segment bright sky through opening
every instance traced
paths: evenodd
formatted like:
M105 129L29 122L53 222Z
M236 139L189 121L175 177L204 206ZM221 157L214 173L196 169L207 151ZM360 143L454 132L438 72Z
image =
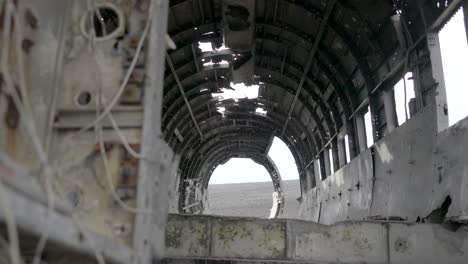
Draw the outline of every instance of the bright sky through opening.
M219 165L212 174L209 184L241 183L246 182L267 182L272 180L266 169L261 165L256 163L250 159L244 158L233 158L223 165ZM286 144L278 138L275 137L268 154L276 164L283 180L297 180L299 177L294 158Z
M447 98L449 118L449 125L452 125L464 118L468 115L468 106L466 102L468 98L468 83L465 79L468 66L468 48L464 22L463 11L461 8L442 29L439 34L445 83L447 94Z
M235 84L231 82L230 84L230 88L223 88L221 89L222 93L213 93L212 96L220 98L221 100L234 99L242 99L244 98L249 99L253 99L258 98L259 85L255 85L247 86L243 83L241 83Z

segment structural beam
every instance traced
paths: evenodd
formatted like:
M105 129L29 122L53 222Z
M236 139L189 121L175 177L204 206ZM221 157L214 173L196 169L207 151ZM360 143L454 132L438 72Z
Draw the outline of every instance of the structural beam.
M320 24L320 26L316 36L315 35L315 40L313 45L309 53L307 61L301 78L297 88L295 96L290 106L288 114L282 129L281 136L283 136L287 127L296 103L299 96L302 90L303 86L311 65L316 52L317 52L319 44L326 29L329 17L335 5L336 0L329 0L326 7L325 14Z
M171 58L169 54L166 54L166 59L171 71L171 72L175 79L180 92L188 109L193 122L201 138L203 139L203 134L196 119L190 104L187 98L183 87L181 83L177 73L175 69Z
M194 62L197 72L200 72L200 67L198 63L198 59L196 54L196 50L193 43L191 45L191 49Z
M442 13L433 23L429 29L430 32L438 32L447 22L453 15L462 4L462 3L467 1L465 0L452 0L445 8ZM467 4L463 3L465 6Z
M442 55L440 47L439 37L438 33L429 33L427 36L428 47L430 54L431 62L432 76L437 85L434 92L434 102L436 107L435 120L437 127L437 131L440 132L444 130L449 127L448 111L447 100L447 95L445 83L445 79L442 61Z
M168 0L152 0L150 4L151 22L148 42L146 46L146 71L143 104L144 109L141 148L142 159L140 159L137 187L137 212L134 225L133 245L136 252L136 257L132 263L141 264L158 263L164 253L164 240L165 228L169 206L169 194L173 165L172 152L162 139L161 123L163 99L164 59L166 52L166 43L168 8Z
M282 61L281 66L280 74L281 73L283 76L284 72L285 64L287 56L288 51L288 47L285 47Z

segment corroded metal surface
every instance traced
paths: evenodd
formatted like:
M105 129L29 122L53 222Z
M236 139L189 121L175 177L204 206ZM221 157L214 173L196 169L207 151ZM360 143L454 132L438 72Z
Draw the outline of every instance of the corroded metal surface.
M285 227L281 223L251 220L249 221L233 219L226 219L218 218L211 221L212 227L211 248L210 252L212 256L222 258L226 255L236 258L255 258L276 259L284 257L286 249L284 242L286 237L285 232Z
M209 222L204 219L206 218L193 218L188 216L178 215L171 215L170 220L166 226L166 238L165 242L166 246L166 255L178 255L181 257L189 257L193 256L200 257L206 256L209 252L209 241L208 237L210 233L210 227ZM184 236L184 234L190 234L190 236Z
M297 220L271 220L251 218L241 218L210 216L188 216L170 215L166 233L167 258L255 261L268 261L283 262L287 261L311 263L412 263L423 259L425 263L462 263L468 256L468 231L464 228L460 228L456 231L451 231L439 225L433 224L421 224L390 222L384 222L348 221L329 226L316 223Z

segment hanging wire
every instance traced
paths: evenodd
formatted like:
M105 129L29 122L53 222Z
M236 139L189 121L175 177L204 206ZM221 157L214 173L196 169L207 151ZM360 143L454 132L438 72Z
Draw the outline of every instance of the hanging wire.
M108 186L111 192L113 199L118 203L120 207L126 211L133 213L144 213L150 214L154 213L150 210L142 210L128 206L119 196L116 191L116 189L112 179L109 162L106 152L104 144L104 139L103 135L102 122L98 121L95 125L96 138L99 144L100 153L102 158L104 167L104 171L107 181ZM102 107L102 80L97 76L100 76L100 70L95 59L92 64L93 68L94 78L98 88L96 92L96 116L97 118L101 115L100 110ZM114 119L110 116L109 116L114 127L118 134L122 134L116 123ZM121 136L122 141L128 145L128 142L123 135ZM92 49L93 55L96 50ZM133 152L138 156L140 156L140 154ZM95 38L91 37L93 42ZM94 47L94 43L91 47Z

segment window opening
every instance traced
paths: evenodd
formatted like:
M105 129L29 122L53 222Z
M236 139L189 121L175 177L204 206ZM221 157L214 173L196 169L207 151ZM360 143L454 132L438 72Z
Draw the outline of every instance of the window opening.
M466 102L468 98L468 91L467 82L465 81L466 71L468 68L468 48L464 20L463 11L461 8L442 29L439 34L440 45L446 90L447 98L449 125L451 126L467 116L468 116L468 108Z

